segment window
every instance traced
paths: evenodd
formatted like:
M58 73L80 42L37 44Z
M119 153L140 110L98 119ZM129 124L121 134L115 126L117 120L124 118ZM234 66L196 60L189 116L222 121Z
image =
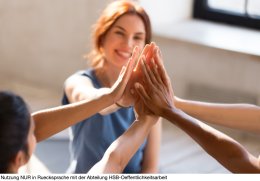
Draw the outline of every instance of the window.
M226 23L257 29L260 29L260 0L194 0L194 10L193 14L194 18L204 19L207 20Z

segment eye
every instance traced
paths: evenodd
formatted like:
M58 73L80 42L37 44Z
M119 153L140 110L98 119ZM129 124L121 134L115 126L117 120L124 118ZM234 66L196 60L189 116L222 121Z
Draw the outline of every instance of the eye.
M116 31L115 34L122 36L124 36L124 33L120 31Z
M137 40L140 41L145 39L141 36L134 36L134 40Z

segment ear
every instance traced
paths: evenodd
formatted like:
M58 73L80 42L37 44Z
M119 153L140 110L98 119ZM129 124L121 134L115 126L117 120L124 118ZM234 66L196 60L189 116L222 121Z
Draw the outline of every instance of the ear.
M27 160L27 156L24 151L21 150L19 151L18 152L10 165L11 168L10 169L14 171L16 173L17 173L19 168L27 163L28 159Z

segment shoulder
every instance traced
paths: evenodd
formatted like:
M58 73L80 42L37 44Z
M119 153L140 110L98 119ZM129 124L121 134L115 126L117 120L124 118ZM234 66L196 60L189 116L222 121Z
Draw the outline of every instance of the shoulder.
M91 71L89 70L82 70L78 71L70 76L65 80L64 86L65 90L77 88L75 87L93 87L93 82L92 77L91 77L89 72Z
M78 82L83 82L81 81L85 82L85 81L89 82L91 78L92 70L88 69L86 70L80 70L69 76L65 81L65 85L71 83L80 81Z

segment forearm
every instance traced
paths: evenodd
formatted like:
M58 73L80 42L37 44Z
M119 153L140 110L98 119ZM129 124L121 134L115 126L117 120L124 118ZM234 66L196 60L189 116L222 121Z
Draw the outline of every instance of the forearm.
M260 132L260 108L254 105L246 104L222 104L208 103L196 101L190 101L176 98L178 99L175 103L176 107L182 110L188 114L199 119L207 122L225 126L238 129L250 131L258 133Z
M151 127L154 125L151 121L147 120L141 121L135 121L128 130L111 144L105 153L103 157L100 162L99 162L91 169L89 173L122 173L123 170L129 161L144 141L150 131Z
M166 112L165 118L180 128L184 131L196 141L204 150L218 161L225 167L232 172L246 173L253 172L260 172L260 169L256 158L249 153L247 151L244 147L234 140L226 135L207 125L193 118L179 110L170 110Z
M159 120L152 128L148 136L146 145L144 151L142 164L142 168L141 172L144 173L158 173L159 157L160 146L161 140L161 118L159 118Z
M112 113L118 110L120 107L114 103L115 104L113 104L109 106L104 109L102 109L99 113L102 115L107 115Z
M109 94L105 94L90 101L86 100L66 105L48 109L38 111L32 114L32 116L35 122L35 132L36 138L38 142L43 140L69 127L95 114L106 107L112 104L114 102Z
M108 88L101 88L99 89L94 89L91 91L83 90L85 91L79 90L81 91L74 91L76 92L74 96L71 98L70 102L75 103L73 102L78 102L86 100L93 100L98 98L102 96L103 95L108 94L111 90ZM119 108L115 103L113 104L111 104L103 109L102 109L98 112L102 115L106 115L114 112L118 110Z

